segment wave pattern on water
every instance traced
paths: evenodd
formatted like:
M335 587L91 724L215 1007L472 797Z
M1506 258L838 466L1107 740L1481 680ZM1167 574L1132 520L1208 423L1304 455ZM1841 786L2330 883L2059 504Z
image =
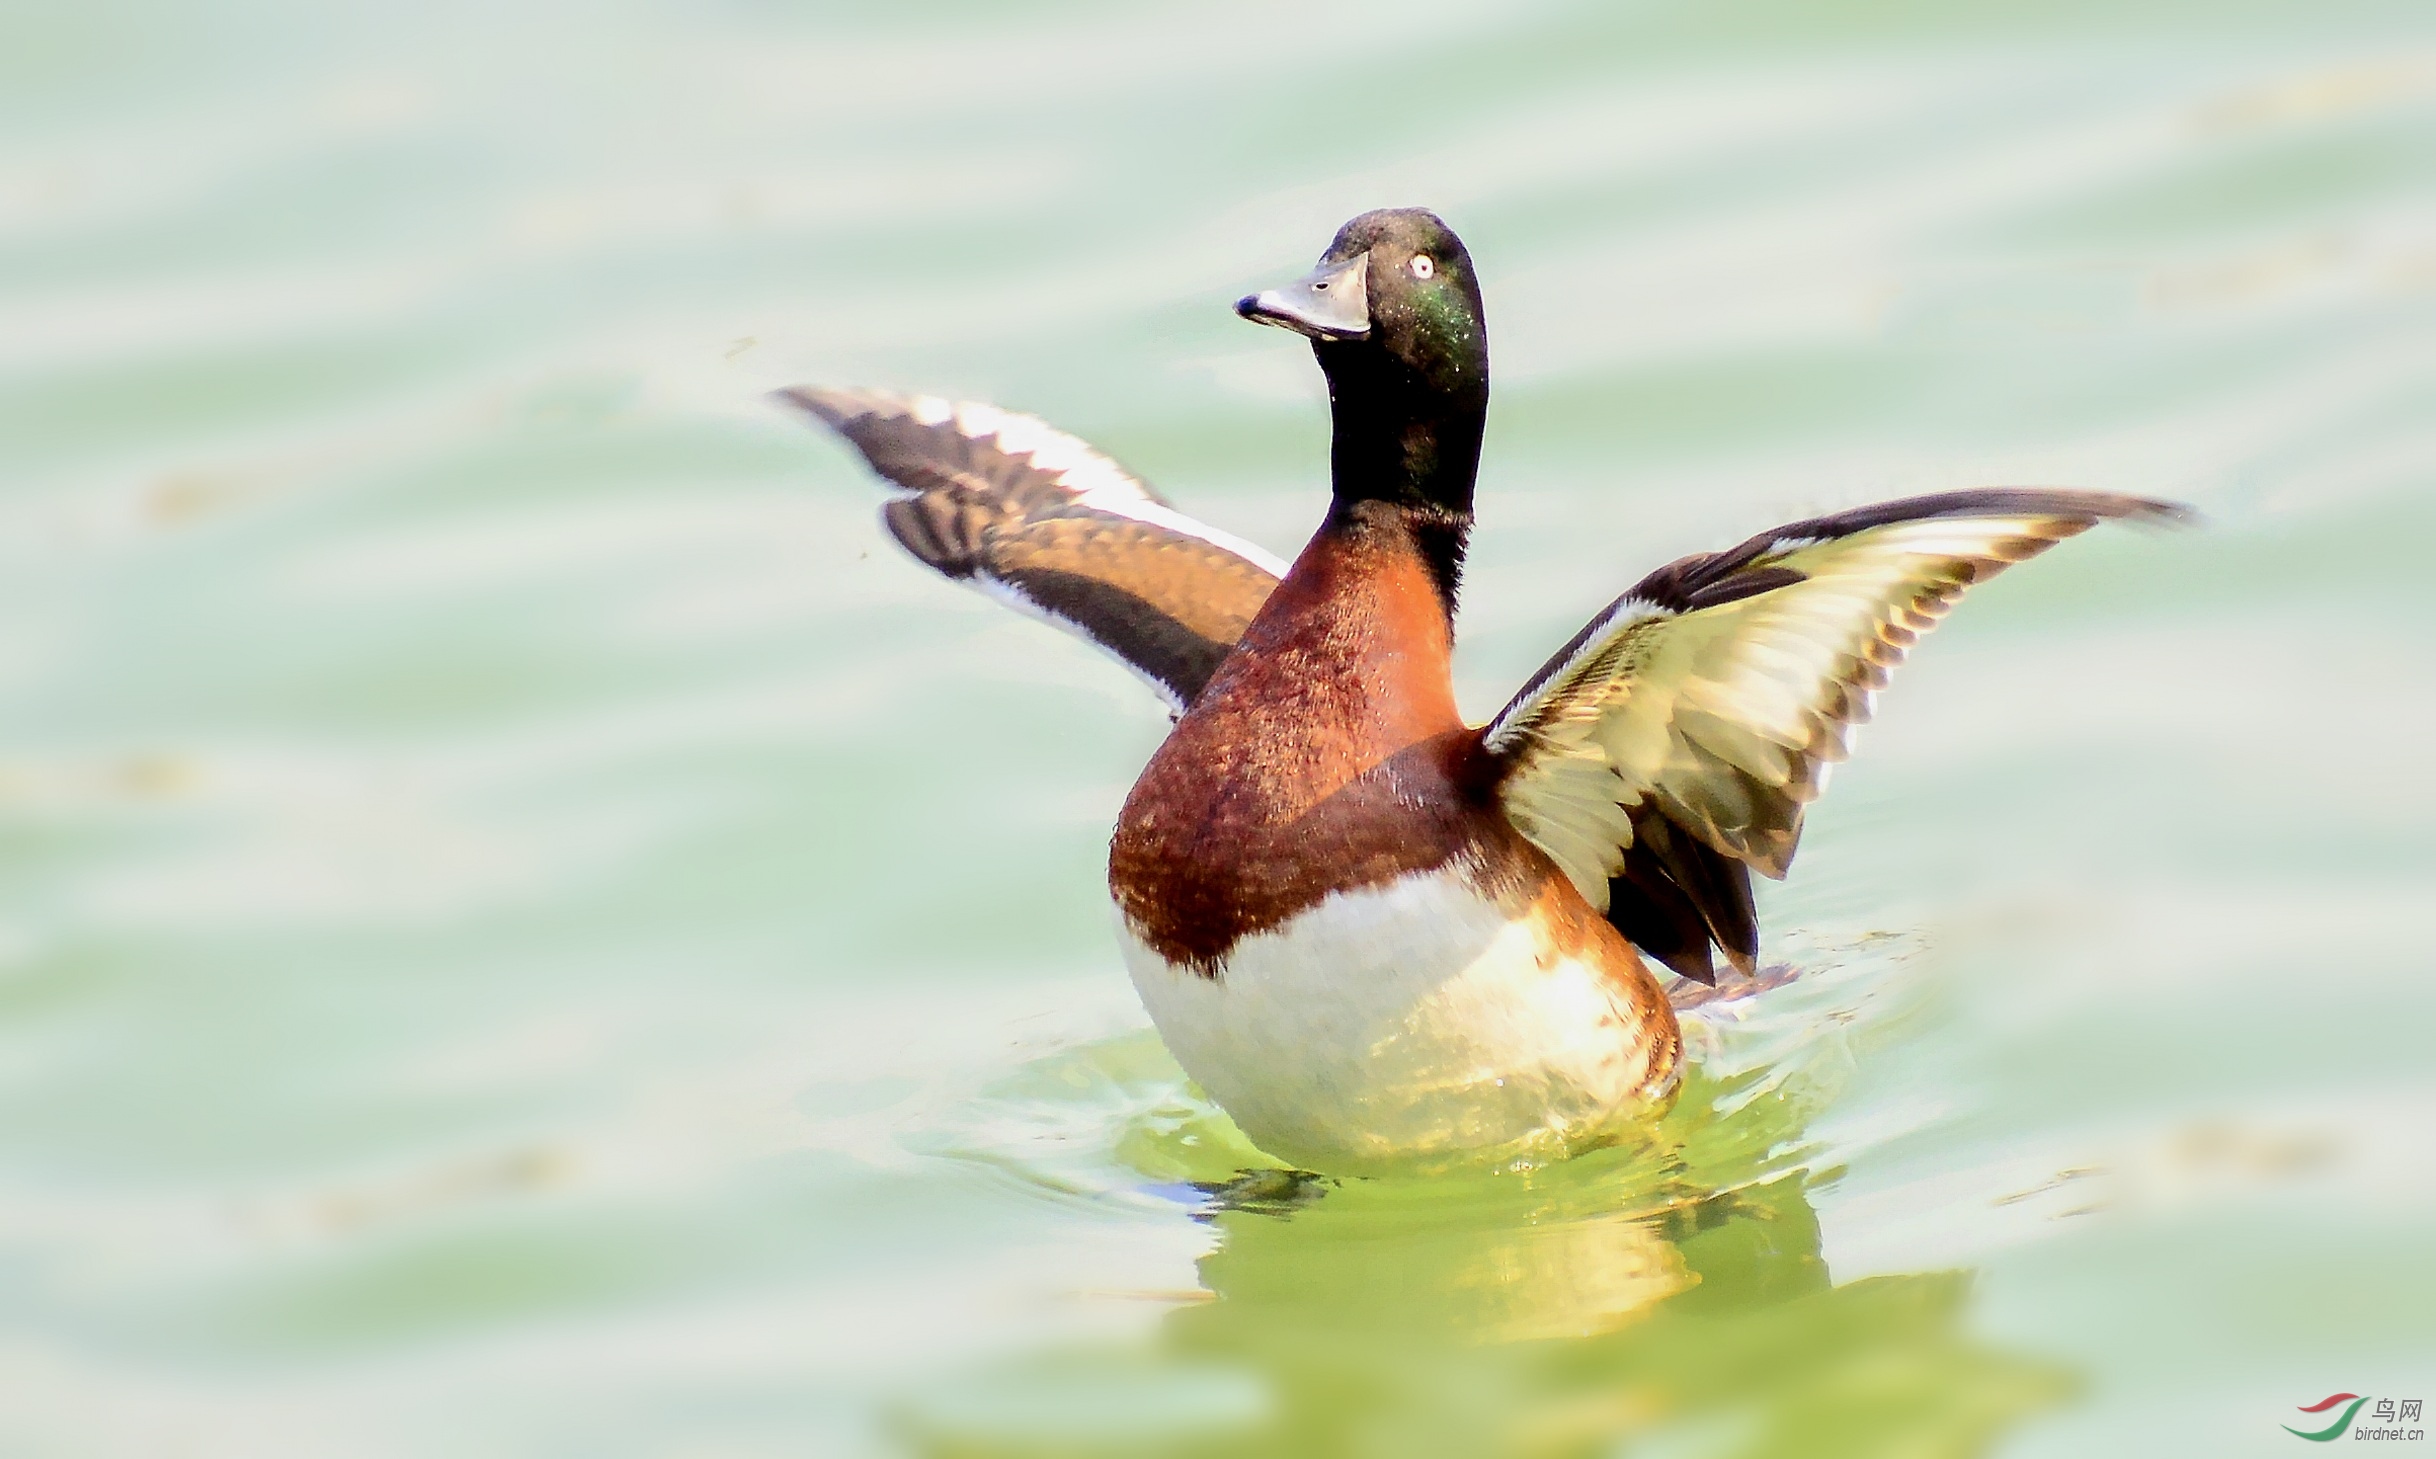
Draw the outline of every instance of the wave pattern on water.
M22 16L0 64L0 1262L0 1449L42 1453L1208 1452L1782 1453L2260 1447L2328 1361L2428 1370L2426 881L2427 539L2436 525L2436 32L2423 5L1481 6L1247 7L446 4L374 13L270 0L191 8L129 0ZM1147 1036L1108 939L1100 877L1107 822L1165 719L1117 670L894 559L855 466L760 403L775 384L860 381L1000 402L1091 438L1209 520L1286 551L1318 514L1325 421L1304 353L1225 309L1363 207L1416 201L1447 213L1483 263L1499 373L1457 687L1480 713L1643 568L1817 510L1910 491L2028 481L2190 498L2211 520L2199 534L2093 534L1979 594L1906 670L1761 914L1791 985L1698 1012L1693 1082L1644 1147L1425 1188L1269 1176Z

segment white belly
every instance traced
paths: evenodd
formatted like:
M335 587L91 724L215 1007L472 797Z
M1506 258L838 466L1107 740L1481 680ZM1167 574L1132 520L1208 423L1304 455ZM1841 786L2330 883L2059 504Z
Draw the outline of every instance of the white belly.
M1180 1065L1265 1151L1310 1168L1349 1172L1459 1154L1499 1157L1560 1155L1671 1085L1675 1069L1672 1030L1652 1030L1603 969L1553 946L1533 920L1516 921L1452 870L1414 874L1382 887L1334 895L1275 929L1240 940L1216 980L1170 964L1119 922L1127 964L1144 1004Z

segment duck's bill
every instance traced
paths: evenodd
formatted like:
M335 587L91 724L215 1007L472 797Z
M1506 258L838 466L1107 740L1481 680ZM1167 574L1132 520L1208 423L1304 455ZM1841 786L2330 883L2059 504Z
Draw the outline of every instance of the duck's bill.
M1290 329L1319 340L1352 340L1365 338L1370 330L1367 296L1367 251L1346 262L1325 262L1295 283L1242 298L1235 311L1245 319Z

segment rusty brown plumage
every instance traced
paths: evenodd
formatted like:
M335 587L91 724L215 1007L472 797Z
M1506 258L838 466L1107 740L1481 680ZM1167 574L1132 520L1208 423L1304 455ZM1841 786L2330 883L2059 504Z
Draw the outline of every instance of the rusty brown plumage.
M1479 785L1476 733L1461 723L1448 678L1452 632L1438 592L1399 509L1380 502L1346 508L1310 545L1140 777L1118 820L1111 848L1110 883L1119 907L1147 943L1172 961L1214 973L1237 938L1273 927L1334 891L1378 885L1498 840L1515 839Z

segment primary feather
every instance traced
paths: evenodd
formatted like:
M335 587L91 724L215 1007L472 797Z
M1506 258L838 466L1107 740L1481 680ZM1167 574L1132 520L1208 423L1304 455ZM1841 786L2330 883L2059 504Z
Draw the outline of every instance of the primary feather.
M1757 949L1748 871L1782 879L1797 848L1804 812L1905 652L1968 587L2109 517L2173 517L2180 509L2149 499L2071 491L1985 490L1912 498L1775 528L1725 552L1688 557L1650 574L1578 633L1483 731L1483 746L1500 768L1500 797L1508 818L1637 944L1686 976L1713 981L1712 943L1747 972Z

